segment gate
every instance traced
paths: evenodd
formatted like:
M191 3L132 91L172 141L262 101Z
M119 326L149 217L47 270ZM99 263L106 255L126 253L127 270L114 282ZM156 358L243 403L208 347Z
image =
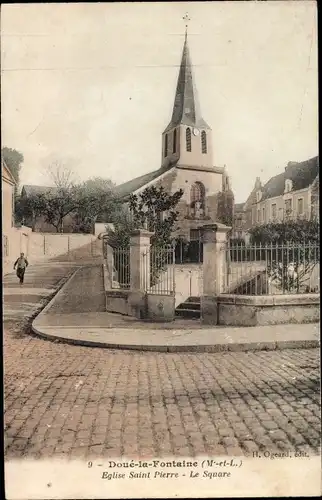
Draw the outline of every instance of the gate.
M111 270L110 268L111 280L111 288L124 289L130 289L130 248L117 248L112 249L113 255L111 263L110 261Z
M143 255L142 264L143 267L141 275L143 279L143 288L148 294L167 295L173 295L175 292L175 250L173 246L161 247L155 247L151 246Z

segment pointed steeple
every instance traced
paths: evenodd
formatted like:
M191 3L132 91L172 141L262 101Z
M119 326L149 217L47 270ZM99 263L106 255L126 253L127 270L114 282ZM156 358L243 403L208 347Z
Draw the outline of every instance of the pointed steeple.
M206 122L202 118L198 100L197 91L194 82L192 67L188 44L187 28L186 31L180 67L177 84L172 116L171 120L165 131L165 132L181 124L189 126L210 129Z

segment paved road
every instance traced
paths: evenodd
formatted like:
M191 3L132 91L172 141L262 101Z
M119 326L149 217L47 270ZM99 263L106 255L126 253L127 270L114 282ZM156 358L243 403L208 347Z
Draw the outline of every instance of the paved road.
M7 275L3 278L4 301L4 312L3 319L5 323L16 323L18 319L27 320L43 305L44 301L48 301L49 297L53 294L59 285L80 265L75 262L73 263L42 263L38 265L28 266L25 276L25 281L23 287L20 287L18 278L14 272Z
M92 313L105 312L106 308L103 275L103 269L102 265L97 265L95 266L85 267L77 271L75 276L64 288L63 292L62 292L48 311L48 313L53 314L57 313L60 314L72 314L92 312Z
M210 354L162 354L122 352L59 344L27 336L18 339L7 330L5 338L5 428L7 457L44 457L64 455L70 457L116 456L143 457L174 455L223 454L243 454L261 449L276 450L299 450L309 453L318 452L320 432L319 407L319 351L314 349L270 352Z
M273 351L269 352L204 354L176 354L128 352L68 345L46 341L25 334L19 321L22 305L16 298L20 292L15 276L5 277L5 306L8 313L4 325L5 393L5 441L7 457L44 457L64 455L70 457L117 456L140 457L173 455L224 454L246 454L258 450L297 450L309 453L317 452L320 441L319 376L319 349ZM23 293L32 298L32 293L25 290L33 289L34 298L30 302L35 308L45 296L40 290L52 291L64 276L73 270L77 264L66 264L29 268ZM77 290L82 311L95 290L96 295L92 300L101 308L102 291L99 273L95 269L82 271L85 285ZM85 284L92 271L97 277L96 286L90 290ZM70 307L66 296L66 311ZM80 307L75 301L71 308Z

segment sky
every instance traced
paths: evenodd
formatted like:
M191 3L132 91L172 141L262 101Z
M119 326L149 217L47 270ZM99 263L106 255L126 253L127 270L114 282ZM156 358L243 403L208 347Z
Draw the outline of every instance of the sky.
M207 123L211 126L215 166L226 166L230 176L236 202L243 202L251 191L257 175L264 182L284 169L288 161L303 161L318 154L317 14L315 1L301 1L243 2L96 3L42 4L2 4L1 23L1 67L2 145L19 150L25 155L20 184L51 184L44 171L51 162L57 160L74 169L80 181L95 176L110 178L116 185L159 168L161 163L161 135L171 118L175 90L184 39L185 24L182 18L187 11L189 18L188 39L202 114Z

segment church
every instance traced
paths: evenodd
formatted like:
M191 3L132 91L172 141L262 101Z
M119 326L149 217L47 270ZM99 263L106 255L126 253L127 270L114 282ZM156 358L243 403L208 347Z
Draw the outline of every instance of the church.
M148 187L153 186L158 187L162 186L170 194L182 189L184 193L177 206L178 218L173 236L188 242L199 240L199 228L203 225L215 222L221 222L231 226L233 213L234 199L230 185L230 181L225 167L215 166L213 161L212 130L202 116L193 74L188 42L188 37L186 31L171 120L162 133L162 161L159 169L131 180L116 187L116 194L125 204L130 194L140 194Z

